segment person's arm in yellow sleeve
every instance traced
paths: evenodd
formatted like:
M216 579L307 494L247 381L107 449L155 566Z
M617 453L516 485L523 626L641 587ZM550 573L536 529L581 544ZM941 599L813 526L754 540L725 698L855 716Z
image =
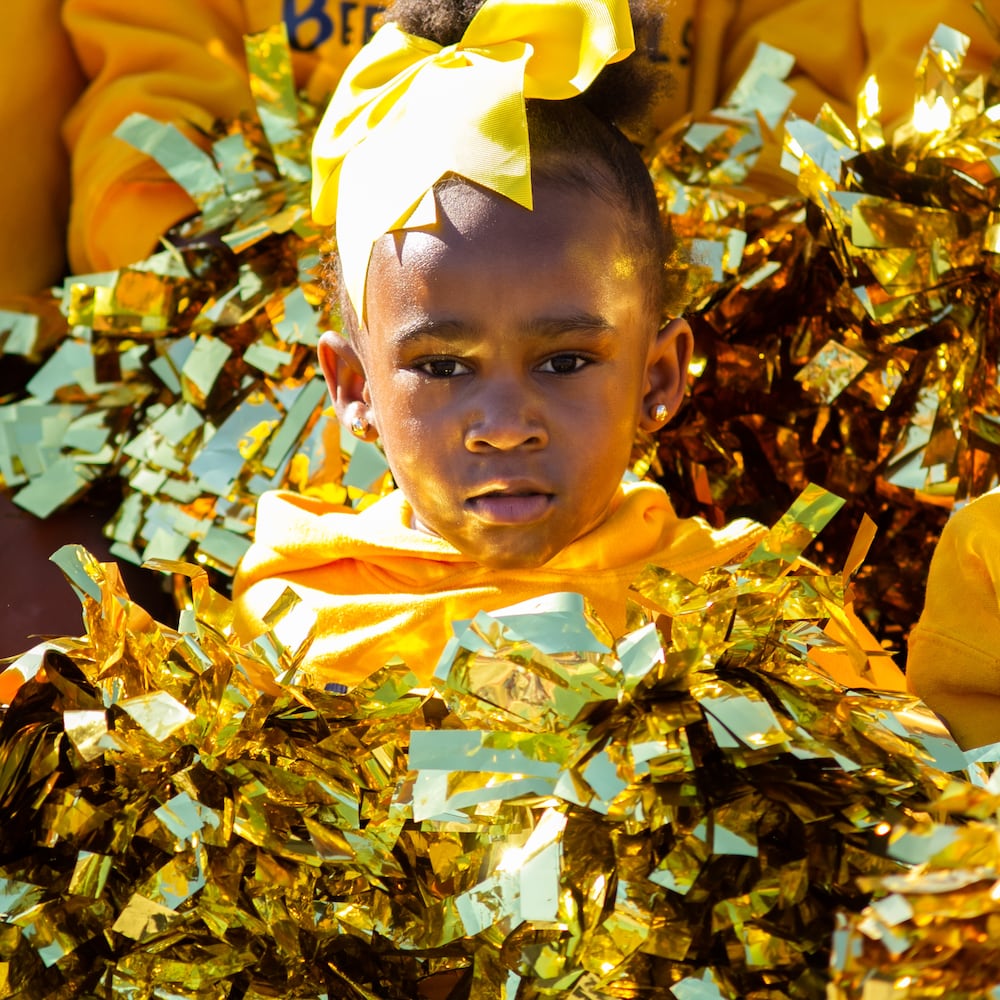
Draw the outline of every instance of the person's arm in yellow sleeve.
M972 75L984 74L1000 55L1000 44L984 19L975 9L972 2L953 3L942 0L911 0L904 6L879 0L862 0L860 7L862 34L865 42L866 54L863 78L873 75L878 79L883 122L890 131L902 121L909 119L915 99L915 70L921 53L939 24L943 24L968 36L971 42L962 70ZM990 19L1000 20L1000 0L981 0L981 5Z
M172 0L162 3L127 3L122 0L64 0L64 20L90 86L67 120L64 133L72 156L74 192L69 231L69 254L72 270L80 272L113 268L144 258L155 249L160 236L196 210L190 198L150 158L112 135L120 123L134 111L173 124L204 147L203 133L217 120L228 121L253 108L245 59L244 36L286 21L293 50L295 83L316 103L325 100L347 62L377 26L381 3L345 4L329 0Z
M68 239L70 266L77 273L116 267L144 258L154 250L159 236L196 209L188 196L145 155L114 136L115 128L134 111L178 126L194 139L217 118L227 119L252 106L243 53L244 14L242 0L214 0L161 3L125 3L120 0L64 0L63 18L89 86L65 123L65 135L72 159L73 196Z
M4 149L0 165L0 298L12 304L12 296L38 292L61 278L65 267L65 232L70 196L69 164L61 133L63 119L83 89L84 81L60 19L61 0L33 0L29 2L5 5L0 40L0 128Z
M970 2L957 4L936 0L914 0L904 6L879 0L708 0L694 4L690 77L688 107L697 117L720 105L744 73L761 42L790 53L796 61L786 82L794 91L790 111L811 121L826 102L854 129L857 118L857 96L872 73L879 81L883 123L889 132L911 114L915 93L915 71L922 51L941 22L969 35L972 41L966 67L980 73L1000 54L1000 46ZM776 193L795 190L795 179L780 168L780 145L769 144L754 171L753 186ZM1000 20L1000 0L984 0L989 14ZM657 122L664 129L671 122Z
M734 86L748 65L760 41L790 53L796 60L787 82L795 92L791 107L797 115L811 120L827 101L850 126L855 123L857 96L866 79L874 73L879 81L884 123L892 125L913 108L916 63L940 22L967 34L972 41L966 67L982 73L1000 53L1000 45L970 3L951 3L944 0L911 0L904 6L879 0L844 0L835 4L826 0L745 0L728 4L733 13L720 43L718 64L713 73L710 64L700 71L692 105L695 110L708 110ZM726 6L726 0L717 0L699 6L695 26L695 52L698 59L698 34L714 5ZM987 12L1000 19L1000 0L984 0ZM713 74L718 82L715 94L709 94Z
M711 110L730 92L748 67L759 44L764 43L787 52L795 58L795 64L786 83L796 92L790 108L800 116L812 118L826 100L842 112L851 104L865 65L865 45L860 21L858 0L843 0L837 4L822 0L738 0L730 4L732 14L722 31L704 7L698 7L695 23L695 59L697 63L692 108L697 112ZM714 52L699 52L700 36L715 34ZM712 55L717 53L716 62L712 66Z
M1000 491L992 492L960 509L946 524L932 558L923 612L909 639L907 675L910 686L948 725L958 742L966 748L1000 741Z

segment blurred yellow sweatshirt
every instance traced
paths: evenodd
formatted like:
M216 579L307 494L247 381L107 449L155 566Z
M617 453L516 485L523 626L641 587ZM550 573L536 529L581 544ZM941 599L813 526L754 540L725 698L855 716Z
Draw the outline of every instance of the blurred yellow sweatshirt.
M24 0L5 4L0 15L0 135L4 144L0 163L0 300L8 300L13 294L35 292L58 280L65 271L65 235L70 193L68 155L61 136L63 120L83 90L85 80L60 19L62 0Z
M968 748L1000 741L1000 490L986 494L958 510L945 525L931 562L924 609L909 638L907 676L911 688L943 718L960 744Z
M345 64L377 24L380 4L355 0L177 0L143 3L121 0L32 0L7 5L0 30L0 122L4 124L5 155L0 172L0 292L33 291L60 277L69 180L59 137L60 122L71 157L72 205L68 225L69 265L75 273L118 267L149 255L164 232L194 211L193 202L151 161L112 134L132 111L174 123L195 139L217 119L227 120L252 107L241 36L285 20L294 47L296 80L318 103L331 91ZM647 38L637 40L670 66L676 84L654 117L663 129L689 110L702 114L718 104L744 71L758 42L764 41L795 55L793 110L810 119L826 99L850 122L856 93L870 72L880 77L886 121L898 118L911 105L915 59L941 20L973 36L972 66L983 68L1000 50L969 2L911 0L904 6L875 0L656 0L664 15ZM986 7L1000 18L1000 0L986 0Z

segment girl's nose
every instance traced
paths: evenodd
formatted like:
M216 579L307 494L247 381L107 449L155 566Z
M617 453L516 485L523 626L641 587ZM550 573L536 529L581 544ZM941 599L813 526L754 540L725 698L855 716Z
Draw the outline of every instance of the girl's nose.
M465 444L468 450L475 452L493 450L540 449L548 445L548 432L537 406L526 395L509 387L481 393L477 401L476 411L468 423L465 438Z

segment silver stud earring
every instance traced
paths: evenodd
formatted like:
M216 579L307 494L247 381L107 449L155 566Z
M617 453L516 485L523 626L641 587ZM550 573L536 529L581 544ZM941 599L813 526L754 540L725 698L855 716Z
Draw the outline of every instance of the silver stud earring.
M651 406L650 414L651 418L654 422L662 424L666 422L669 416L669 409L664 403L659 403L652 407Z
M350 430L357 438L364 438L370 429L370 425L367 419L361 416L356 416L351 422Z

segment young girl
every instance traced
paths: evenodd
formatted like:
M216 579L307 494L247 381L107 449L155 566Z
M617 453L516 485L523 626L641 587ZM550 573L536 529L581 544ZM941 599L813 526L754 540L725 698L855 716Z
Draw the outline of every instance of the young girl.
M424 679L432 673L453 622L554 591L581 591L615 635L625 630L628 584L651 562L696 580L709 568L739 559L761 539L763 527L742 519L717 532L698 519L679 520L660 486L623 482L636 432L659 430L681 401L693 337L684 320L663 320L666 289L664 264L672 250L643 159L621 130L647 107L651 88L633 49L633 28L626 0L487 0L484 4L403 2L390 9L391 20L352 64L334 97L314 143L314 213L320 222L335 222L346 336L324 334L318 356L340 421L360 437L380 440L399 490L359 514L341 511L300 496L271 493L260 503L255 544L245 557L235 583L238 631L247 639L263 630L268 612L289 586L301 598L316 632L304 669L313 681L356 682L397 654Z

